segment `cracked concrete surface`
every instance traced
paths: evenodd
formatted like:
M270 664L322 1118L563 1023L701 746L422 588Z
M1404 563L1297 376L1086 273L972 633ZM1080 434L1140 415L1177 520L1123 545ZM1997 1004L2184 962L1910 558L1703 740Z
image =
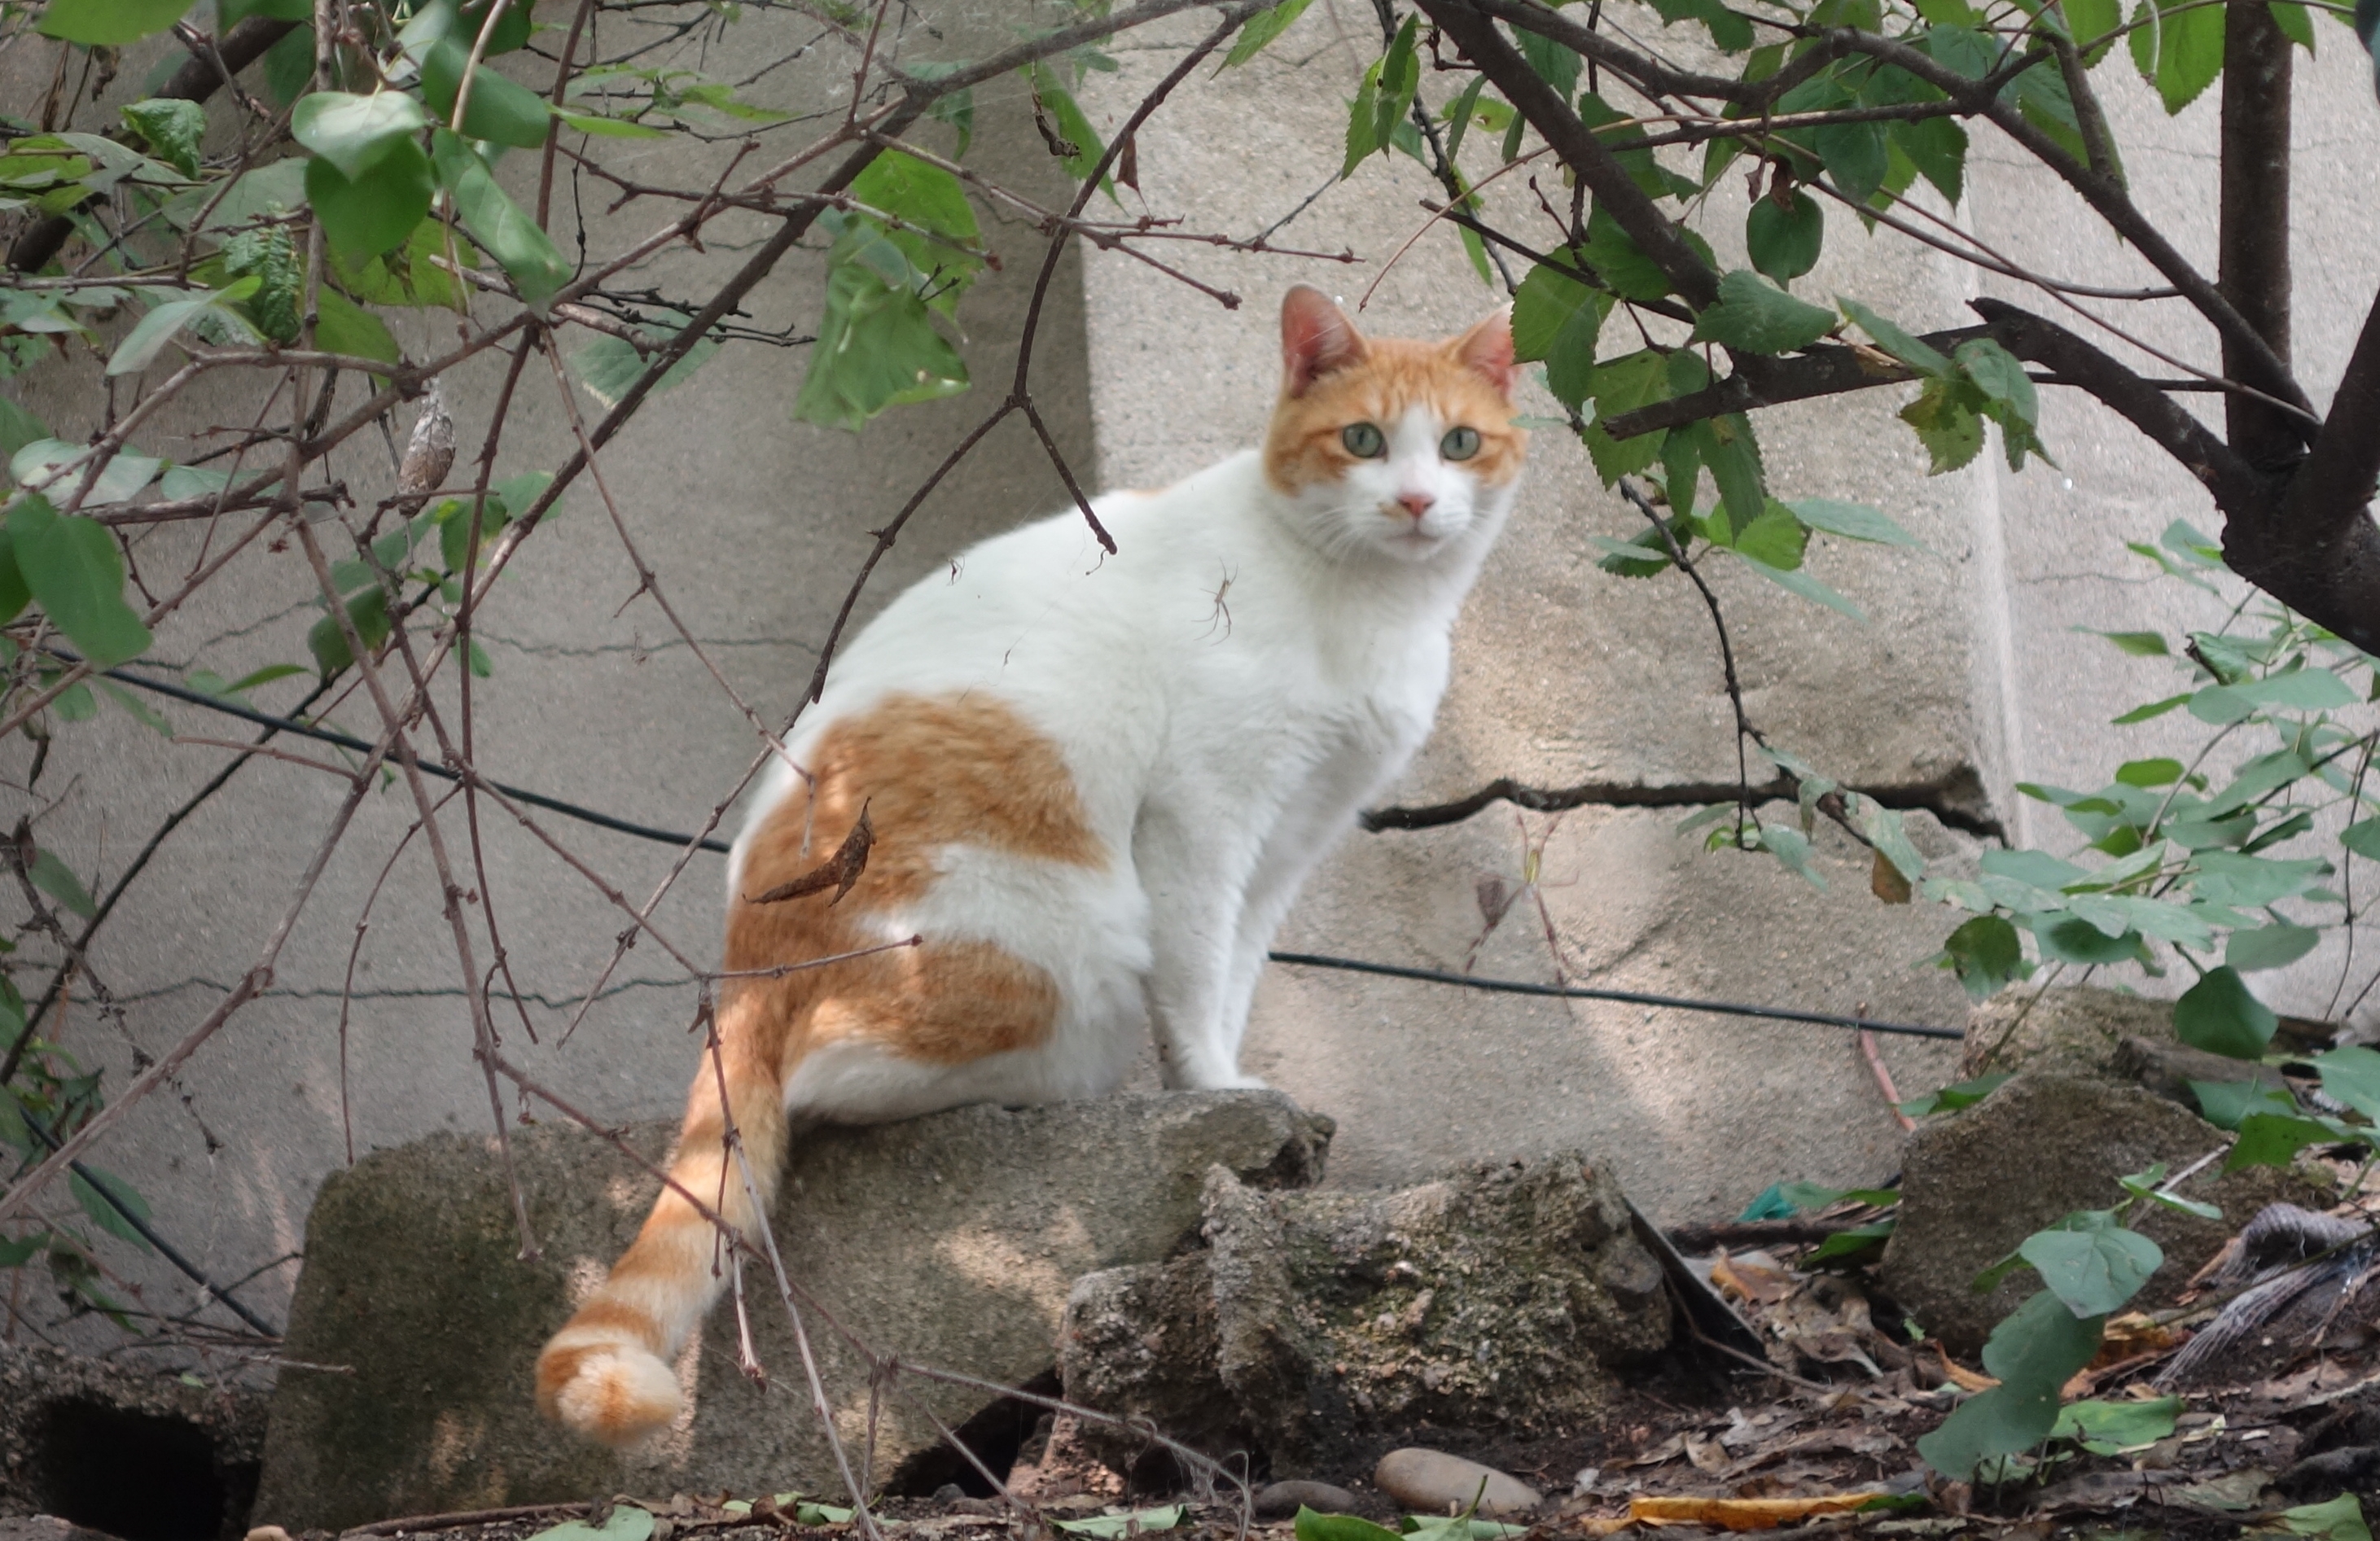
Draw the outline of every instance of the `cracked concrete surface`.
M1993 817L2056 843L2015 780L2093 785L2115 758L2167 751L2177 723L2150 724L2112 748L2106 719L2160 690L2148 666L2070 636L2070 625L2176 627L2194 614L2185 591L2126 573L2119 543L2209 513L2183 475L2082 401L2054 395L2044 431L2058 465L1928 478L1890 391L1765 412L1761 438L1779 492L1876 503L1926 541L1921 552L1813 541L1812 570L1867 610L1862 625L1717 565L1753 717L1779 743L1849 782L1911 785L1976 770ZM1662 1219L1725 1218L1775 1180L1873 1183L1896 1171L1900 1138L1848 1036L1838 1031L1275 967L1261 986L1246 1067L1340 1122L1333 1183L1400 1184L1449 1162L1586 1147ZM1354 299L1379 280L1361 323L1385 332L1449 333L1495 304L1442 228L1381 273L1437 190L1409 161L1378 161L1335 183L1346 97L1378 43L1368 6L1323 0L1250 67L1192 79L1140 136L1139 170L1152 207L1245 236L1299 212L1277 244L1358 255L1354 264L1174 247L1166 259L1247 299L1231 312L1117 253L1066 259L1036 349L1036 394L1068 455L1099 486L1170 482L1253 437L1275 388L1274 301L1297 278ZM1672 810L1595 807L1524 817L1500 804L1457 827L1349 836L1292 916L1280 946L1518 978L1568 977L1626 988L1957 1024L1964 998L1926 959L1956 917L1872 900L1863 852L1822 828L1815 890L1765 859L1702 852ZM369 803L269 990L100 1154L146 1192L183 1248L226 1278L299 1247L315 1184L347 1155L443 1129L484 1133L491 1114L419 842L371 895L411 817L400 790ZM965 306L977 393L887 416L856 439L791 422L800 353L731 346L604 452L604 469L671 595L736 687L767 718L788 710L870 530L982 411L1009 371L1038 237L996 216L985 227L1008 261ZM1735 756L1707 619L1679 582L1605 576L1590 538L1639 528L1572 446L1540 434L1523 504L1460 626L1455 682L1437 734L1390 800L1434 804L1505 775L1537 786L1724 780ZM588 488L525 552L485 614L498 671L476 691L476 751L488 774L631 819L693 830L756 754L749 729L649 601L627 605L636 578ZM250 957L336 798L336 784L294 766L258 763L169 842L107 930L95 963L123 1007L119 1032L79 993L62 1038L120 1086L135 1051L162 1051ZM666 1117L682 1103L697 995L641 945L575 1021L612 954L621 916L494 809L480 820L493 916L531 1011L499 1015L509 1054L600 1119ZM41 790L64 798L42 837L104 881L159 816L221 766L219 751L170 748L113 711L60 738ZM925 508L872 586L862 614L975 539L1064 503L1029 431L1010 423ZM2307 380L2330 379L2376 260L2336 226L2380 171L2309 141L2305 230L2298 321ZM273 556L171 624L158 650L226 674L302 656L309 586L294 556ZM1979 144L1964 217L2016 256L2101 275L2126 266L2060 190ZM1946 261L1830 221L1827 260L1801 289L1858 294L1913 327L1960 323L1970 283ZM2178 158L2210 142L2211 102L2170 120L2117 67L2102 71L2143 200L2163 217L2180 203ZM1014 90L978 90L976 162L1028 188L1061 190ZM1188 17L1123 48L1084 104L1108 128L1208 21ZM668 870L671 851L556 819L547 827L639 900ZM2344 43L2301 69L2303 127L2370 112L2368 76ZM700 856L654 919L690 955L715 957L720 869ZM499 476L552 464L567 438L549 382L529 382ZM756 325L807 324L820 299L812 271L791 262L753 297ZM1954 1075L1952 1052L1898 1039L1884 1050L1907 1093ZM36 381L52 421L86 421L102 386L92 371ZM468 452L498 380L485 360L447 382ZM1534 859L1539 885L1481 942L1480 880L1518 884ZM1911 825L1927 857L1962 872L1976 843L1918 814ZM377 439L343 453L334 470L369 499L389 479ZM1724 262L1742 261L1733 182L1704 222ZM2277 1004L2319 1006L2321 952L2276 981ZM200 532L180 527L147 538L143 564L187 563ZM189 1292L151 1259L123 1264L169 1307ZM783 100L819 100L835 75L802 66ZM289 1286L283 1268L248 1292L277 1317ZM784 30L783 18L753 15L755 58ZM596 244L643 230L626 216L592 226ZM273 709L306 688L291 679L256 692ZM2160 342L2204 346L2178 317ZM224 728L169 707L185 733ZM2212 243L2186 215L2186 249Z

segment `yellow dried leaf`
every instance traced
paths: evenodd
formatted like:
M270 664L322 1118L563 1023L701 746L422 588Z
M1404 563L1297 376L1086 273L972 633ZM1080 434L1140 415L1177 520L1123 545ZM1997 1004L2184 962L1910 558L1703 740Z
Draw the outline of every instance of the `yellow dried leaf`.
M1680 1497L1641 1497L1631 1500L1631 1519L1650 1524L1694 1523L1717 1526L1737 1532L1771 1529L1820 1515L1855 1511L1876 1496L1864 1492L1795 1498L1743 1499Z

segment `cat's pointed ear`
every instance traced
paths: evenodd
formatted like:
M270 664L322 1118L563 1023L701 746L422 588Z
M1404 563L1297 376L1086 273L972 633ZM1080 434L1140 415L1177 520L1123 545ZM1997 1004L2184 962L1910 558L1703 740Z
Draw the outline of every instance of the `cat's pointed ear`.
M1478 323L1450 345L1457 359L1490 383L1510 401L1518 377L1511 326L1512 306L1506 305Z
M1281 316L1284 394L1293 398L1302 396L1318 378L1360 358L1365 351L1364 340L1345 315L1321 290L1305 284L1292 285L1283 297Z

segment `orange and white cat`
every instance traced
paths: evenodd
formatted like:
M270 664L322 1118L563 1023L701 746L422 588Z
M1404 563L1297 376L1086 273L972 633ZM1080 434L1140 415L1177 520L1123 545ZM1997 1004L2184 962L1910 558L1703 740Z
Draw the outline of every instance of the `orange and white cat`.
M766 1203L791 1129L807 1121L876 1122L983 1100L1022 1105L1112 1091L1152 1030L1170 1088L1256 1087L1238 1064L1242 1036L1269 943L1308 872L1426 738L1449 677L1451 627L1512 504L1527 438L1512 422L1513 349L1502 312L1446 343L1366 338L1319 290L1298 285L1282 303L1283 382L1266 441L1161 491L1112 493L1096 504L1119 550L1104 561L1075 510L988 540L900 596L850 647L788 747L810 781L782 766L759 792L730 860L725 970L719 1013L726 1098ZM720 1292L713 1227L666 1187L632 1247L540 1356L536 1391L545 1413L595 1439L624 1445L672 1422L680 1402L672 1360ZM719 1081L707 1062L695 1079L673 1177L740 1228L752 1223L750 1199L725 1156ZM874 835L864 873L849 892L754 903L835 852L864 810ZM915 937L923 944L773 977L767 969Z

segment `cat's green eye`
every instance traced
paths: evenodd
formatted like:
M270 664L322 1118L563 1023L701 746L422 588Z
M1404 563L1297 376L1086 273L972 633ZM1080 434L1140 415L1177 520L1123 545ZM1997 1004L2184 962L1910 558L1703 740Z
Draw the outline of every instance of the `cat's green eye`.
M1386 449L1385 435L1376 424L1367 421L1350 424L1341 431L1342 442L1349 452L1360 458L1375 458L1383 455Z
M1481 445L1481 437L1477 431L1469 427L1456 427L1444 435L1439 447L1442 457L1451 461L1467 460L1476 455Z

